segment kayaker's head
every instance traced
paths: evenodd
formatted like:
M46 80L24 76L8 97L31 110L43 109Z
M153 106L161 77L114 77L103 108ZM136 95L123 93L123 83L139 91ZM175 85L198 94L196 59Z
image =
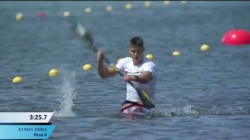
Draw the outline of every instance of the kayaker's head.
M131 38L129 46L129 51L131 55L134 65L136 65L140 64L143 60L144 56L143 51L144 53L143 39L141 37L137 36L132 38Z

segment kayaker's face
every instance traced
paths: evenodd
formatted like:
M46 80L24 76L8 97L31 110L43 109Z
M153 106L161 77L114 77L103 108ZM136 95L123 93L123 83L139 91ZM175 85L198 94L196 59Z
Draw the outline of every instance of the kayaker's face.
M141 63L143 59L144 54L143 56L144 49L141 47L136 47L130 46L129 49L129 51L131 55L134 65L137 65Z

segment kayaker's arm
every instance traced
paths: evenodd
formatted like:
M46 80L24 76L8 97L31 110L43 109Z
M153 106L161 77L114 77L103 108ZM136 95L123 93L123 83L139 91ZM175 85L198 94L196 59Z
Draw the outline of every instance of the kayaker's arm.
M153 77L151 72L149 71L145 71L140 75L125 75L124 77L124 81L128 82L129 81L135 81L142 84L146 84L147 83L151 80L152 80Z
M98 73L101 78L106 78L114 76L117 74L118 74L118 72L115 67L116 66L110 67L105 66L103 61L104 55L104 53L100 51L99 50L97 54L98 68Z
M98 62L98 73L101 78L108 78L114 76L118 73L113 67L108 67L103 64L103 62Z

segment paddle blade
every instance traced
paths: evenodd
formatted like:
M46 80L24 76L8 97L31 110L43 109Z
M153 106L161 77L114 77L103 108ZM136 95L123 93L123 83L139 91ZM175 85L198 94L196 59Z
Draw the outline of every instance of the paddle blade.
M87 47L91 48L93 46L94 42L94 40L91 34L81 23L75 22L72 27L73 31L82 39L88 44Z
M137 92L144 106L148 108L154 108L155 106L154 102L147 94L144 90L139 91L141 90L137 90Z

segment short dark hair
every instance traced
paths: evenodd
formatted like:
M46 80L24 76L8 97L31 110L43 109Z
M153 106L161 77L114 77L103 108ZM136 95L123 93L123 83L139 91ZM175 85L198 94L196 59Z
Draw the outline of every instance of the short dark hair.
M130 39L130 47L139 47L144 49L143 42L143 41L142 37L136 36Z

